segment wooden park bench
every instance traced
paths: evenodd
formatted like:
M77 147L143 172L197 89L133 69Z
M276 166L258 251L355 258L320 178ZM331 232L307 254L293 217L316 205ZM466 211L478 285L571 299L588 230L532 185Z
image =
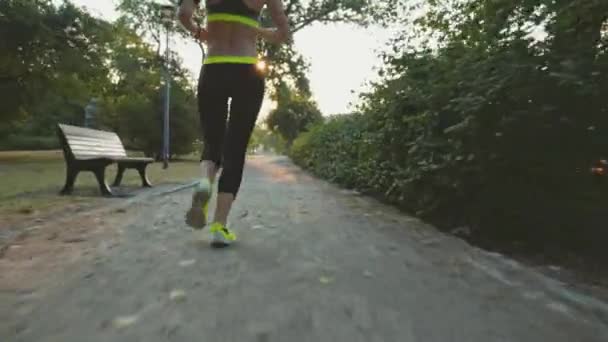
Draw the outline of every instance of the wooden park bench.
M122 180L123 174L126 169L136 169L140 174L143 187L151 187L146 172L147 166L155 160L148 158L136 158L128 157L125 149L120 139L116 133L85 128L62 124L58 124L57 132L66 163L66 183L61 191L63 195L72 193L76 177L80 171L90 171L94 173L98 182L101 193L105 196L113 196L112 192L105 180L105 168L114 163L118 163L118 171L113 186L119 186Z

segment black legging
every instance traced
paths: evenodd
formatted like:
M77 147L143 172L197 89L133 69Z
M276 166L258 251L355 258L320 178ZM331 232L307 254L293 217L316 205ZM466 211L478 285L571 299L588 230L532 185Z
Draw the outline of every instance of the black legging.
M198 101L204 146L201 160L209 160L214 162L217 167L222 167L218 191L222 193L231 193L236 197L242 178L247 146L261 107L265 90L264 77L253 64L223 64L208 64L203 66L199 77L198 90ZM231 98L230 110L228 110L228 98ZM228 111L230 111L229 119L227 121Z

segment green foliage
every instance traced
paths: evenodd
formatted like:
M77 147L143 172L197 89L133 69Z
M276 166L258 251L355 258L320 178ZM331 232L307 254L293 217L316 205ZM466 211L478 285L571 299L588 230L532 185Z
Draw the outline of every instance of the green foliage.
M366 25L372 22L377 24L382 22L390 13L394 13L398 0L381 1L363 0L321 0L315 1L283 0L285 12L288 17L292 35L303 29L317 23L352 23L360 25ZM297 52L293 40L286 44L279 46L271 44L260 43L261 53L269 60L272 67L267 78L272 86L272 91L278 91L282 83L289 81L295 85L297 92L304 94L310 94L309 83L306 74L308 66L302 55ZM266 26L271 26L271 19L267 11L262 13L262 23Z
M277 108L271 111L266 119L266 123L271 131L279 134L290 145L299 134L307 130L310 125L323 120L323 117L315 102L306 95L299 94L293 90L289 88L286 84L282 84L278 91L275 99L277 103Z
M84 117L84 108L92 97L102 100L98 116L99 127L116 130L129 148L145 150L147 155L153 156L160 151L162 135L161 61L156 51L139 36L126 15L113 24L96 18L67 1L58 6L48 1L19 1L9 0L0 2L0 45L3 52L0 57L0 102L4 103L0 111L0 134L24 137L2 139L0 144L3 148L28 149L52 145L36 142L39 136L43 142L55 138L55 127L58 122L82 125ZM193 142L198 135L195 95L179 60L171 59L172 88L171 101L171 151L175 154L189 153L194 149Z
M191 39L191 35L181 27L177 20L167 22L163 22L161 14L161 7L163 3L153 0L119 0L117 3L117 10L122 14L118 21L127 27L139 36L153 42L153 47L157 56L161 58L161 46L165 39L165 34L167 28L171 38L178 37ZM167 1L166 4L172 3L176 6L179 1ZM201 21L200 16L195 14L195 20Z
M608 234L602 229L608 200L605 187L593 182L588 171L592 161L607 154L608 105L603 100L608 87L608 1L428 1L426 15L411 21L405 20L406 29L395 39L385 56L384 79L363 96L362 114L333 120L302 135L294 143L290 153L296 162L329 179L374 193L444 227L470 226L475 240L504 246L539 250L565 256L568 252L604 259ZM530 34L537 24L546 36Z
M248 147L248 151L252 152L253 151L271 152L275 153L282 154L286 152L286 142L278 134L274 133L260 125L256 125L253 131Z
M103 89L102 83L108 72L105 62L108 58L105 43L109 37L110 24L94 18L67 2L58 7L53 6L50 2L27 0L22 1L9 0L0 2L0 48L2 52L0 59L0 100L3 104L0 114L0 130L26 129L28 134L50 134L53 128L48 125L48 121L74 119L76 107L81 106L86 96L82 96L85 91L92 94ZM39 122L38 117L45 117Z
M348 187L354 187L358 185L365 184L370 173L366 168L373 163L373 155L367 153L365 134L366 126L365 118L360 115L337 115L312 126L310 130L298 136L291 147L289 156L298 164L309 169L317 175Z
M6 151L23 150L31 151L46 150L50 150L59 149L59 143L56 137L27 136L19 135L8 135L0 139L0 150Z

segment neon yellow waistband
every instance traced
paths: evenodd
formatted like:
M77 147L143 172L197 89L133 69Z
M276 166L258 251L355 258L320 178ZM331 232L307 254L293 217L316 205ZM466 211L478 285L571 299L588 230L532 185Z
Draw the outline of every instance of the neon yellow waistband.
M212 64L223 63L244 64L256 64L258 61L257 57L243 56L209 56L204 60L203 64Z
M220 21L235 22L248 26L256 28L260 26L259 22L251 18L239 15L230 14L226 13L214 13L207 16L207 21L210 22Z

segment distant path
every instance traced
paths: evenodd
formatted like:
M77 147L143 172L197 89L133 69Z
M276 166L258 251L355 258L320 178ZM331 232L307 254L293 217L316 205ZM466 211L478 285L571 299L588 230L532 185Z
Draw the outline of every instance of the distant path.
M386 341L457 342L524 341L607 341L608 323L601 302L580 298L517 264L471 247L459 240L439 233L415 219L367 199L341 190L306 175L282 157L258 156L249 161L243 188L233 214L232 226L239 235L239 243L228 250L211 250L205 241L196 243L191 232L183 223L183 213L189 201L189 190L150 199L119 214L119 219L104 221L82 221L82 231L95 230L95 222L106 227L98 235L95 246L74 261L68 271L59 269L32 284L29 290L10 290L8 286L0 293L0 340L41 342L126 341L290 341ZM7 252L6 262L18 249Z

